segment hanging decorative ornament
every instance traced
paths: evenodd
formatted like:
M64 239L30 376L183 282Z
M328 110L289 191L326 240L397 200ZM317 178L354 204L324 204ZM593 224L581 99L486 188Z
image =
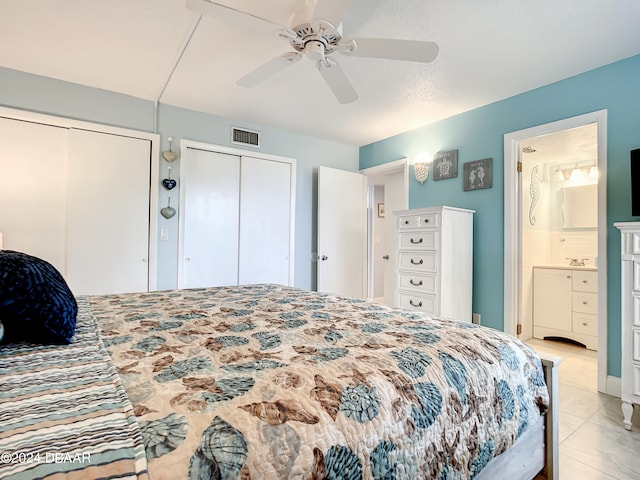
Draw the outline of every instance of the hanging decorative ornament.
M171 198L172 197L168 196L168 202L167 207L162 208L160 212L164 218L169 219L171 218L176 214L176 210L172 207L171 206Z
M171 171L172 167L168 167L168 178L163 179L162 181L162 185L168 190L170 190L176 187L177 183L175 180L171 179Z
M164 151L163 150L162 155L167 162L171 162L177 159L177 155L176 153L172 151L172 145L173 137L168 137L169 145L169 149L168 151Z

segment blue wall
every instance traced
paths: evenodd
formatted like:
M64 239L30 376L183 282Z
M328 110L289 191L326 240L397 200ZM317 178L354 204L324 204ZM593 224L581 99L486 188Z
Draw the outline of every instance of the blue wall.
M503 330L504 244L504 190L503 186L504 164L504 134L603 109L608 111L607 153L608 283L608 374L620 377L620 235L612 222L637 220L630 215L629 151L640 146L640 55L440 121L360 148L360 169L371 167L405 156L411 158L422 151L434 152L458 149L458 178L434 182L430 179L423 185L411 178L409 200L410 208L445 204L476 210L474 230L474 290L473 311L481 314L483 324ZM462 187L462 167L464 162L493 157L493 188L465 193Z
M230 143L230 125L261 131L261 152L295 158L297 171L295 254L294 285L301 288L314 289L316 285L316 264L311 261L312 253L316 251L316 204L317 167L321 165L354 171L358 170L358 146L328 141L231 119L161 104L156 108L154 102L120 94L25 73L0 67L0 102L1 106L160 134L162 150L169 148L167 137L174 137L173 150L179 149L181 138L237 148ZM178 225L177 216L168 221L157 213L159 227L169 228L169 241L158 241L158 289L175 288L177 279L177 247ZM160 184L160 179L165 178L168 164L161 160L158 184L160 205L165 205L167 192ZM171 191L173 206L179 197L179 187ZM179 168L179 160L172 164L174 179Z

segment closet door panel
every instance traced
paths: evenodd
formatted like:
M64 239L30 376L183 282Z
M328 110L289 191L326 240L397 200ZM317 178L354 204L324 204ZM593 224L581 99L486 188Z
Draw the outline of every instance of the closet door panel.
M179 288L210 287L215 286L234 285L238 284L238 237L240 158L237 156L189 148L186 155L181 160L180 186L181 190L180 226L181 230L179 275L178 284Z
M12 119L0 118L0 143L2 150L0 157L0 169L2 173L3 183L0 189L0 231L3 235L3 248L23 252L44 259L65 275L65 229L67 129Z
M274 283L289 285L291 205L291 164L282 162L246 157L242 157L241 170L240 205L240 247L239 284L266 283Z
M150 141L146 140L89 131L71 129L70 134L69 151L67 219L67 281L76 295L148 291L149 205L150 183Z

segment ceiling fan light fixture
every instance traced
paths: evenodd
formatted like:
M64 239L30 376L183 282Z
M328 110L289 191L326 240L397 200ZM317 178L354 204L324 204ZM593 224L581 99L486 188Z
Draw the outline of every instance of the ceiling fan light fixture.
M313 61L321 61L325 59L325 45L321 41L317 40L311 40L306 42L304 52L307 58Z
M341 42L336 48L336 50L343 54L347 55L351 55L355 53L357 50L357 41L355 40L346 40L348 41Z
M234 23L245 25L252 29L274 33L287 40L294 51L277 57L259 66L235 82L242 87L253 87L285 69L304 55L315 62L320 73L341 105L358 100L358 95L339 63L331 57L335 52L361 57L428 63L434 61L439 51L438 45L433 42L379 38L362 38L343 40L343 27L342 20L350 4L350 0L317 0L313 9L306 8L293 14L288 27L245 11L238 10L212 0L187 0L187 8L199 14Z

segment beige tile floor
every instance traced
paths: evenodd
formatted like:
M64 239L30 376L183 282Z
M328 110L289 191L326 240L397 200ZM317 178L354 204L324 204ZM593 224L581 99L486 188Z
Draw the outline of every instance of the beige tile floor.
M616 398L597 392L597 353L577 346L560 342L531 339L526 342L537 351L563 357L559 369L559 410L560 480L640 480L640 412L634 412L632 432L625 430L622 423L621 400Z

